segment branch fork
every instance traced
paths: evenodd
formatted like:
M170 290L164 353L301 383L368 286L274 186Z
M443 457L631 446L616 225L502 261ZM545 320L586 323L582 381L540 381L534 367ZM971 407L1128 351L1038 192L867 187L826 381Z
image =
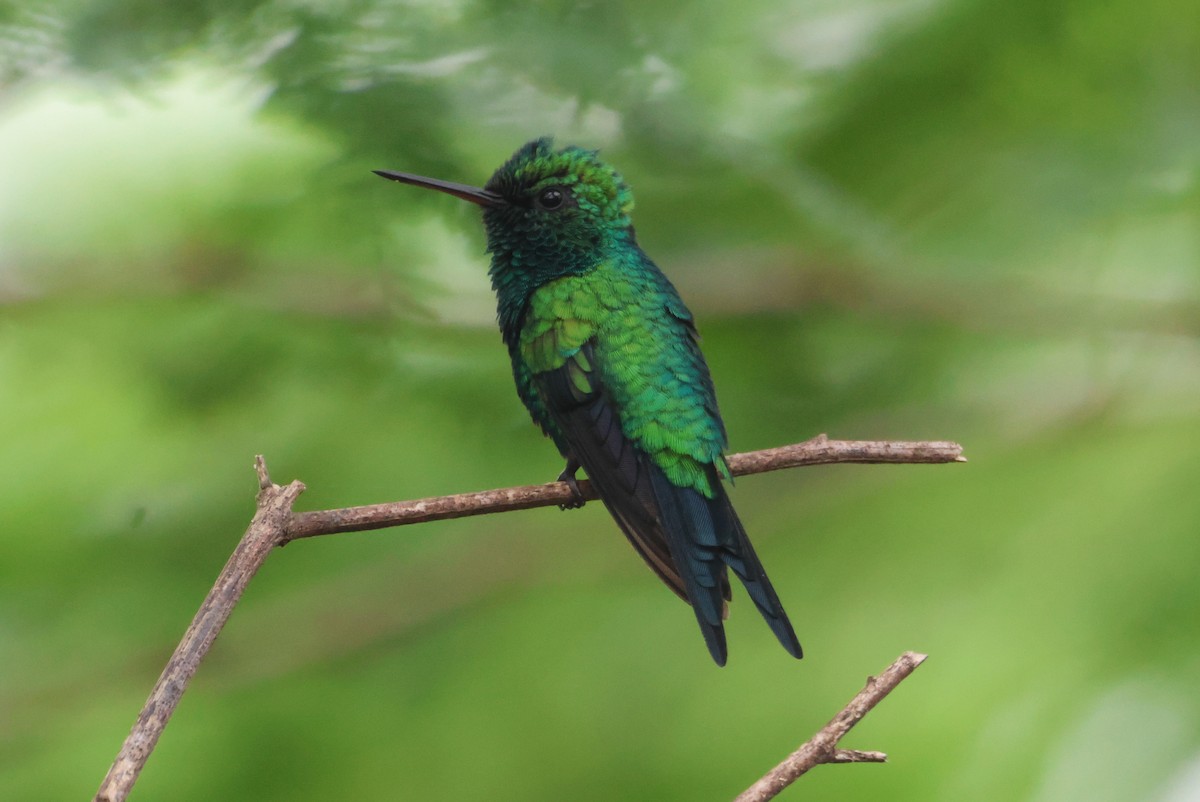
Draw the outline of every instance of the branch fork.
M878 676L868 677L866 685L826 726L769 772L736 798L734 802L764 802L774 797L798 778L816 766L828 763L871 762L886 762L888 756L881 752L866 752L837 749L838 743L857 723L902 681L927 659L927 655L910 651L904 653Z

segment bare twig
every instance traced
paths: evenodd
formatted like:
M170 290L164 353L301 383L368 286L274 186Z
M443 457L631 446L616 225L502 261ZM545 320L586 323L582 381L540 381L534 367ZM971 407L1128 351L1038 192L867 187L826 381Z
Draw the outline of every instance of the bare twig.
M261 566L272 549L281 543L292 515L292 505L305 488L298 480L283 487L271 483L263 458L259 455L254 462L261 486L257 499L257 511L242 539L231 555L163 671L95 797L95 802L117 802L126 798L199 665L227 620L250 580Z
M128 795L199 664L204 658L246 587L273 548L301 538L561 504L573 499L568 485L559 482L360 507L296 513L291 508L305 487L298 481L283 487L272 483L261 455L255 463L260 485L257 512L160 677L93 802L120 802ZM733 475L745 475L805 465L841 463L943 463L964 461L961 445L947 442L835 441L821 435L804 443L730 456L728 460ZM877 753L837 752L827 762L869 762ZM588 481L578 483L586 499L597 498Z
M563 481L423 499L296 514L288 531L288 540L343 532L358 531L561 504L572 501L572 491ZM966 461L959 444L952 442L853 441L831 440L823 434L802 443L728 456L728 463L734 476L742 476L801 466L842 463L885 463L936 464ZM583 479L578 485L585 499L594 501L597 497L589 482Z
M736 798L734 802L764 802L773 798L800 776L816 766L825 763L864 762L885 762L886 755L879 752L861 752L837 749L837 745L847 732L923 662L928 656L910 651L903 654L879 676L868 678L866 686L820 731L778 765Z

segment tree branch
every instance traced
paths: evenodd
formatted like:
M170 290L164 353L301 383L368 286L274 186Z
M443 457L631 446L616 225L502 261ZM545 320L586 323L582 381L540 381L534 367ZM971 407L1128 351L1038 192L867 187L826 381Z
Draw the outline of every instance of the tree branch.
M572 500L572 492L563 481L463 494L296 514L288 531L288 540L345 532L358 531L563 504ZM954 442L852 441L831 440L822 434L806 442L752 452L730 455L727 460L733 476L742 476L801 466L842 463L871 463L938 464L966 461L960 445ZM581 480L578 485L586 501L598 498L589 481Z
M261 455L254 461L260 488L256 514L163 671L97 793L93 802L122 802L129 793L191 679L252 578L272 549L295 539L561 504L572 500L572 492L564 482L551 483L384 504L321 511L294 513L292 507L305 488L298 480L283 487L272 483ZM739 476L798 466L839 463L944 463L964 461L961 445L943 442L835 441L821 435L803 443L731 456L727 459L733 474ZM860 762L873 760L872 753L838 751L827 762ZM588 481L578 483L586 500L597 498Z
M886 754L879 752L864 752L837 749L837 744L856 724L903 680L927 659L926 655L910 651L903 654L879 676L868 678L866 686L823 728L807 742L736 798L734 802L764 802L773 798L794 781L815 766L825 763L866 762L886 762Z
M264 460L259 456L254 460L260 488L257 498L257 511L242 539L231 555L163 671L95 797L95 802L117 802L126 798L199 665L227 620L246 587L273 548L281 543L292 515L292 505L305 488L298 480L283 487L271 483Z

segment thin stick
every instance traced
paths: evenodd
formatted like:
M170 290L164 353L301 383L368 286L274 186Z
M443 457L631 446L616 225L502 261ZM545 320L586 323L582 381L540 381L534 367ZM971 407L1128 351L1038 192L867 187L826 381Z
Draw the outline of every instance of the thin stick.
M563 504L572 501L571 489L563 482L540 484L406 501L296 514L288 531L288 540L345 532L360 531L433 521ZM730 455L727 460L733 476L742 476L801 466L842 463L873 463L940 464L966 461L960 445L953 442L853 441L831 440L822 434L806 442L758 451ZM586 501L598 498L587 480L579 481L579 487Z
M298 480L282 488L271 483L263 458L259 455L255 461L260 487L257 499L257 510L245 534L231 555L163 671L95 797L93 802L119 802L127 797L196 670L226 622L249 582L261 566L272 549L281 542L292 514L292 505L305 488Z
M868 678L866 686L818 733L736 798L734 802L764 802L773 798L794 781L815 766L825 763L860 762L885 762L886 755L879 752L858 752L837 749L837 744L858 722L926 659L926 655L910 651L903 654L879 676Z
M302 538L560 504L573 500L568 485L559 482L360 507L297 513L291 507L305 488L299 481L282 487L271 483L262 456L255 461L260 487L257 512L160 677L96 795L93 802L122 802L128 795L190 681L250 581L274 547ZM745 475L805 465L841 463L945 463L966 461L957 442L835 441L821 435L803 443L730 456L728 460L733 475ZM870 759L847 751L836 762L860 762ZM586 499L596 499L588 481L578 483Z

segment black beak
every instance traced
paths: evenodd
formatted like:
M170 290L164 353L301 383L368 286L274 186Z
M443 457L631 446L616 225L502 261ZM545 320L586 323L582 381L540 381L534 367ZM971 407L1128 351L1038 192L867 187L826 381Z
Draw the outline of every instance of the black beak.
M380 170L373 170L374 173L386 179L416 186L428 188L443 192L484 207L493 207L502 205L506 202L501 195L479 188L468 185L434 179L412 174Z

